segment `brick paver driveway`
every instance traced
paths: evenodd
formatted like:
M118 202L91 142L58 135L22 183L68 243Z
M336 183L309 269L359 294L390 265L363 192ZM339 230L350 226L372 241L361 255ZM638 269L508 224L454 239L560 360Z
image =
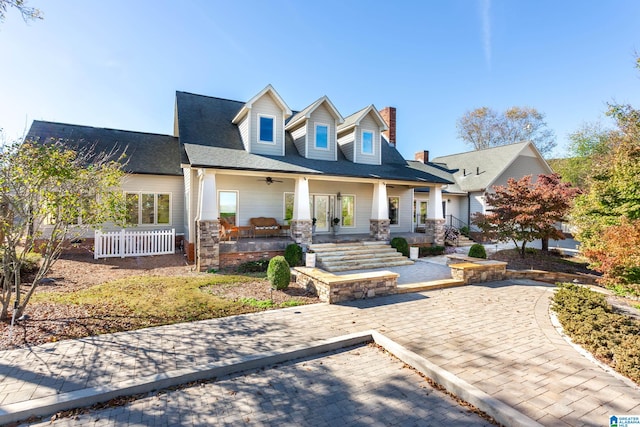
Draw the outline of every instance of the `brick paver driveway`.
M493 283L359 301L340 305L321 304L206 321L162 327L44 345L27 350L0 351L0 406L13 402L121 380L137 375L156 373L239 356L275 350L359 331L375 329L543 424L552 426L607 425L609 414L640 414L640 389L609 374L582 356L559 335L551 324L548 311L553 286L531 281L504 281Z

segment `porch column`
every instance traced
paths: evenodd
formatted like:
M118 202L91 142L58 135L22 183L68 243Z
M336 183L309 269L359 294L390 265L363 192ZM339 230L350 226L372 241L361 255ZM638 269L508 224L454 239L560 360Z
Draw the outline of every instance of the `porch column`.
M433 186L429 188L429 198L427 216L425 224L425 233L428 241L430 241L436 245L444 246L444 230L445 220L443 216L442 201L442 190L440 186Z
M198 211L196 219L197 238L196 241L196 258L198 271L206 271L220 268L219 251L219 216L217 199L216 176L214 172L204 169L198 169L199 182L198 197Z
M382 182L375 182L373 188L372 209L370 223L370 236L378 240L386 241L390 239L390 222L388 210L388 201L386 183Z
M312 223L310 209L310 202L309 183L307 177L298 177L295 182L295 188L293 212L293 217L290 223L290 230L291 236L297 244L309 246L312 242Z

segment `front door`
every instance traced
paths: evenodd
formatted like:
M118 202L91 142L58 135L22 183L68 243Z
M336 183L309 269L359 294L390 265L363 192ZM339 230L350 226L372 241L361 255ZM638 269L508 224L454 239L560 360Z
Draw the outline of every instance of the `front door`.
M312 195L313 210L313 216L316 220L316 232L329 232L329 195Z

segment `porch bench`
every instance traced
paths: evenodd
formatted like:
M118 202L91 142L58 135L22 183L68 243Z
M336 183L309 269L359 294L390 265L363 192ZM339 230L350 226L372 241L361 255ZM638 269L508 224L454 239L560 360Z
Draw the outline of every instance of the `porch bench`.
M275 218L265 217L258 217L254 218L250 218L249 222L251 227L253 236L279 236L281 232L281 227Z

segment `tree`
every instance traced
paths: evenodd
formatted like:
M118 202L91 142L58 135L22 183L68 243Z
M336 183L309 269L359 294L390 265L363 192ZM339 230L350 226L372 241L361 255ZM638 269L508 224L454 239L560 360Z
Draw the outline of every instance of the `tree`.
M567 157L562 159L552 159L549 163L553 170L561 175L563 180L569 182L584 191L588 189L589 182L588 177L590 176L594 162L601 161L603 157L609 152L609 142L611 138L612 131L604 128L600 122L586 123L579 129L569 135L570 142L567 151Z
M0 320L6 320L9 315L9 307L14 303L15 316L21 316L40 281L59 257L65 243L81 236L89 227L98 225L110 220L118 221L125 217L126 212L123 194L119 189L122 176L121 164L113 154L96 154L89 148L75 150L69 149L59 142L45 143L27 141L2 146L0 150L0 255L2 259L0 305ZM42 256L38 267L27 283L23 284L23 273L34 251Z
M502 113L497 112L489 107L481 107L465 113L457 122L458 137L466 143L471 145L477 150L526 141L532 141L538 150L544 157L548 156L556 145L554 132L548 128L544 120L545 116L534 108L513 106Z
M531 183L532 175L527 175L518 180L510 178L505 186L493 186L493 192L485 193L485 200L489 206L487 214L475 213L471 221L491 238L501 241L512 241L519 250L521 255L524 259L526 243L539 239L564 239L564 234L556 228L557 223L562 222L570 209L573 198L578 194L579 190L567 183L561 181L559 174L538 175L536 183Z
M25 21L41 19L43 18L43 14L39 9L27 6L27 0L0 0L0 22L4 21L6 16L7 8L12 7L16 8L21 14Z

